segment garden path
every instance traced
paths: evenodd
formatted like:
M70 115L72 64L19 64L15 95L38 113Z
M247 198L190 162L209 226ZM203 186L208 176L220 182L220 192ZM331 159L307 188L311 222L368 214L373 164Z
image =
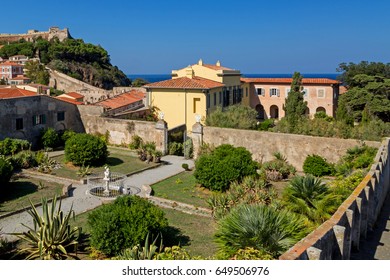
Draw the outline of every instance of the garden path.
M182 164L187 163L191 169L194 165L194 161L185 159L182 157L169 155L162 157L163 164L156 168L150 169L131 176L125 179L125 185L133 187L140 190L140 192L136 194L144 197L146 196L142 187L144 185L149 185L165 179L183 171ZM70 196L66 198L62 199L62 210L69 211L72 206L76 215L98 207L107 199L95 197L89 194L87 185L73 183L73 187L70 192ZM26 211L0 219L0 229L2 234L10 241L18 239L14 236L8 234L12 233L26 231L26 229L22 224L32 227L33 226L31 217ZM41 212L41 207L36 208ZM44 179L48 179L45 176Z

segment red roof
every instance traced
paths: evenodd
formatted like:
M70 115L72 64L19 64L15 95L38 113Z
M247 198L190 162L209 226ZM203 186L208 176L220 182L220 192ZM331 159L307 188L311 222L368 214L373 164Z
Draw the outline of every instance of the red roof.
M83 98L84 98L84 95L78 94L80 93L73 92L69 92L64 94L66 95L76 99Z
M220 87L224 87L225 85L221 83L214 81L195 76L194 78L182 77L158 82L145 85L146 88L162 88L183 89L208 89Z
M291 84L292 82L292 78L241 78L241 82L250 83L266 83L285 84ZM303 78L302 80L302 84L340 84L340 82L339 81L326 78Z
M37 93L30 91L22 89L16 88L0 88L0 99L9 98L13 98L31 96L36 96L37 94Z
M18 63L13 62L9 62L7 61L3 63L0 63L0 66L17 66L22 67L22 65Z
M129 91L131 92L121 94L109 99L95 103L95 105L99 105L110 109L114 109L129 105L135 102L141 101L144 97L146 93L139 91L135 90Z
M9 80L30 80L30 78L23 76L19 76L18 74L18 76L11 79Z
M58 96L54 98L70 103L76 105L82 105L83 103L84 102L77 101L74 99L64 97Z

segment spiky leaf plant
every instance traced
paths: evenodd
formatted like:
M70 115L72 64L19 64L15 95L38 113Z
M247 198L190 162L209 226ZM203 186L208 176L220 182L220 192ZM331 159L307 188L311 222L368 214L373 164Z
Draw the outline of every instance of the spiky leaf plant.
M31 209L27 211L33 219L33 228L23 224L21 224L29 230L21 233L14 233L14 235L27 242L27 247L20 250L19 253L28 253L26 259L56 260L69 259L78 259L77 254L77 249L79 237L82 229L78 227L71 227L70 220L74 216L73 205L66 215L61 209L61 199L57 205L57 196L54 196L50 204L46 198L42 198L42 216L30 200Z
M244 205L233 208L231 212L218 222L218 228L215 237L215 241L219 249L218 254L218 258L232 258L238 253L240 249L252 248L257 250L265 256L268 255L276 258L296 243L308 233L307 223L305 219L299 216L285 210L277 210L266 205Z

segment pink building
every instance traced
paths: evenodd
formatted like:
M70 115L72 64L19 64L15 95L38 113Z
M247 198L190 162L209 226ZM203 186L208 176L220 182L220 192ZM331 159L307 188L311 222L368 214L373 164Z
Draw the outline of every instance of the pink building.
M271 118L278 119L283 118L285 114L283 107L291 87L292 78L241 78L243 93L243 104L247 105L257 110L260 119L267 119ZM305 102L306 100L308 109L306 113L310 116L312 116L317 112L323 111L328 115L334 117L337 106L340 82L338 81L326 78L303 78L302 83Z
M7 81L17 77L19 75L23 75L23 66L17 63L11 62L5 62L0 64L0 80L2 79L7 80Z

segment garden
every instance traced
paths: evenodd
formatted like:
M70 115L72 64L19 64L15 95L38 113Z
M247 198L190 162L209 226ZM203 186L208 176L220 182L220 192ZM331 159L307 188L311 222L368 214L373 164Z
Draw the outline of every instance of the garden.
M15 192L5 192L1 207L13 208L8 203L28 198L36 201L32 194L42 192L43 218L33 207L31 213L42 231L49 232L52 236L22 232L16 235L24 242L19 242L16 250L20 253L16 258L39 259L207 259L276 259L289 248L332 215L363 178L375 155L376 149L363 145L352 148L336 163L330 163L318 155L309 155L303 164L304 175L297 175L296 170L281 153L275 153L272 160L260 163L252 160L252 156L245 148L223 145L216 147L203 147L193 170L183 165L183 172L151 186L154 196L210 209L213 214L209 217L186 214L174 209L163 209L138 196L122 196L93 210L79 215L72 219L74 212L63 213L58 204L58 192L61 187L49 182L35 181L12 175L13 169L27 167L26 161L36 166L40 154L19 147L0 159L1 177ZM128 150L107 147L106 143L98 137L83 134L71 136L65 143L65 156L45 160L59 162L72 161L72 176L89 166L98 170L111 161L113 168L131 168L125 165L149 166L155 161L150 157L156 155L153 145L140 142L136 149L139 159L134 158ZM2 244L0 255L9 253ZM58 175L58 169L44 169ZM25 184L26 189L18 190L18 184ZM46 247L37 251L42 240ZM55 198L49 203L46 198ZM4 143L0 142L0 148L4 148ZM56 250L51 249L55 241ZM100 149L94 152L93 147Z

